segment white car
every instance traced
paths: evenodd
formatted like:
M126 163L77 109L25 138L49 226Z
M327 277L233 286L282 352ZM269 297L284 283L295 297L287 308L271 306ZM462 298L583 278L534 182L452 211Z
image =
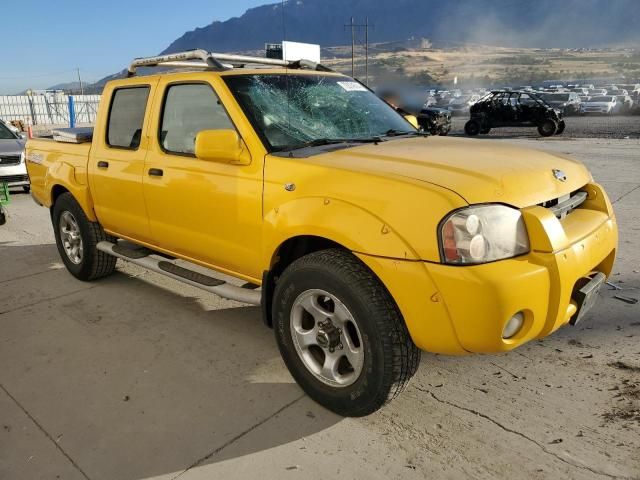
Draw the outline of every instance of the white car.
M580 110L581 114L597 113L598 114L611 114L615 111L616 107L617 100L615 96L594 96L586 102L582 103Z
M11 187L21 187L28 192L30 188L30 184L25 162L25 156L24 152L25 142L21 135L15 133L6 126L4 122L0 122L0 182L6 183Z

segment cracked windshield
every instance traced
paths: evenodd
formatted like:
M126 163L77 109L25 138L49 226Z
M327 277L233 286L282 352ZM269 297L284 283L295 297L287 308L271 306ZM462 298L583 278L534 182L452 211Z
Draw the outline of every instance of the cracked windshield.
M364 86L348 77L317 75L270 75L258 74L226 78L225 80L254 126L273 151L289 150L313 145L351 141L372 141L389 134L416 133L414 127Z

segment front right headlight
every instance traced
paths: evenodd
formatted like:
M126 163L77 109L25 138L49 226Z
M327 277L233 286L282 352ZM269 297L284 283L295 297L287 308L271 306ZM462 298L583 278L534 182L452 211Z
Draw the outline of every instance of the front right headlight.
M514 208L499 204L487 204L468 207L455 211L446 217L440 224L439 239L442 262L450 264L480 264L515 257L529 252L530 247L527 231L520 211Z

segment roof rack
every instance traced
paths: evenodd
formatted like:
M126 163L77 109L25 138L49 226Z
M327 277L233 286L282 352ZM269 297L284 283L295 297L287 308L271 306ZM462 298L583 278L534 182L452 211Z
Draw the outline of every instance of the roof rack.
M222 71L249 65L259 65L276 66L295 69L308 69L320 71L333 71L324 65L307 60L288 61L282 60L230 54L214 53L201 49L187 51L152 57L137 58L133 60L128 69L128 77L135 76L138 67L163 67L196 68L215 71Z

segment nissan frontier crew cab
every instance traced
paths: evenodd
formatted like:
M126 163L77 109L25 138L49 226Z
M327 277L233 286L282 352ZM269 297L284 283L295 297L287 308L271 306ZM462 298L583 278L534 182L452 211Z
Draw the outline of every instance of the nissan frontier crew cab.
M264 322L272 327L286 367L308 395L326 407L345 416L369 415L401 392L418 367L421 350L454 355L508 351L584 318L613 267L617 243L617 225L609 198L581 163L564 157L494 142L426 136L359 82L308 61L295 62L208 53L202 50L135 60L129 68L130 78L112 81L105 87L93 132L54 131L54 139L29 140L26 155L34 200L50 209L58 250L69 272L85 282L112 274L118 258L242 303L261 305ZM137 68L165 67L161 74L136 76ZM216 272L237 278L238 282L224 282Z

